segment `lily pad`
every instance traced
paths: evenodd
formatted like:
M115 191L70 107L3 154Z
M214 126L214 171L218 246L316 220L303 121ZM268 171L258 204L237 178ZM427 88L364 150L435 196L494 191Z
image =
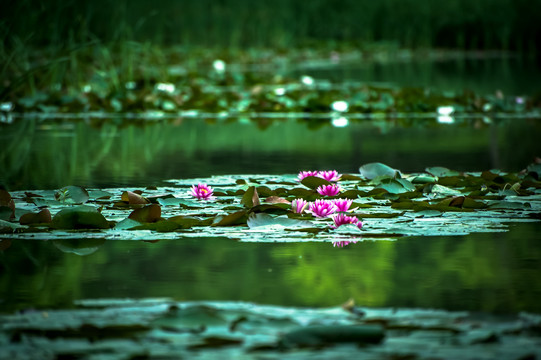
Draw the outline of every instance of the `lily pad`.
M62 188L55 192L55 199L60 202L66 204L83 204L89 200L89 194L85 188L78 186L71 186L73 185Z
M127 217L142 223L146 223L155 222L161 219L161 207L156 204L151 204L144 207L135 210Z
M370 180L374 179L378 177L387 176L393 178L400 177L400 171L392 168L382 163L377 162L375 163L371 163L363 165L359 169L360 174L365 178Z
M91 206L81 205L61 210L55 215L52 220L51 226L56 229L105 229L109 228L109 223L101 213Z
M319 187L323 185L331 185L332 183L320 177L314 176L308 176L301 180L301 183L305 186L313 190L315 190Z
M247 221L248 228L253 228L265 226L270 227L288 228L301 227L311 227L312 223L308 221L293 219L287 217L279 216L274 216L264 213L251 213Z

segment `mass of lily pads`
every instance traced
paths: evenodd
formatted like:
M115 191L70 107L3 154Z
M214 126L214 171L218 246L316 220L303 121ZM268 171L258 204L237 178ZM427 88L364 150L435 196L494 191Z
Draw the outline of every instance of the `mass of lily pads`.
M49 239L53 233L55 239L135 239L148 241L166 239L222 237L246 241L319 241L328 242L340 247L364 240L386 239L393 240L404 236L463 235L475 232L489 232L506 231L509 223L516 222L539 221L541 217L541 164L536 162L516 174L491 169L481 172L459 172L441 167L429 167L425 172L407 174L380 163L371 163L361 166L357 174L340 174L334 170L311 171L303 170L296 175L234 175L197 179L169 180L164 187L149 186L142 189L87 189L73 185L58 190L0 191L0 238Z
M270 306L239 302L175 302L170 298L136 300L126 299L85 299L77 302L77 309L31 311L10 315L1 315L0 339L4 352L0 353L0 359L13 359L8 354L16 354L17 358L37 358L43 359L76 358L91 353L93 358L121 359L152 358L236 358L249 359L278 358L304 359L311 358L331 359L338 358L373 359L533 359L541 355L538 334L541 324L539 315L524 313L505 319L488 318L483 319L469 312L448 312L439 310L368 308L360 307L350 300L340 307L316 309Z

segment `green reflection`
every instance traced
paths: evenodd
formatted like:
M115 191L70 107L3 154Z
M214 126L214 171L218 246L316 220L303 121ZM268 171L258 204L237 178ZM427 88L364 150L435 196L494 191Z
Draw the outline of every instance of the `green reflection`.
M517 172L532 160L538 149L536 134L541 134L541 122L513 119L486 124L480 119L458 121L455 125L438 125L434 119L384 119L367 122L357 121L344 128L333 127L328 120L267 120L266 128L261 131L256 120L245 124L234 119L209 124L203 119L181 119L148 124L116 121L59 123L24 119L13 124L0 126L0 139L4 147L0 153L0 182L10 189L56 189L68 185L78 185L87 187L140 186L156 185L163 180L171 178L185 178L237 173L295 173L304 169L335 169L346 173L355 171L361 163L382 162L407 172L422 171L425 167L437 165L459 170L475 171L494 168Z
M540 312L541 278L541 249L536 238L541 226L538 222L515 225L509 232L494 234L475 234L463 237L418 237L401 239L395 242L379 241L366 241L336 249L329 243L242 243L227 239L182 239L156 242L106 241L96 252L83 256L59 251L52 242L16 241L0 255L0 295L4 311L32 307L69 306L73 300L84 298L135 297L172 297L178 300L230 300L294 306L334 306L352 298L360 305L378 307L416 307L508 313L521 311Z

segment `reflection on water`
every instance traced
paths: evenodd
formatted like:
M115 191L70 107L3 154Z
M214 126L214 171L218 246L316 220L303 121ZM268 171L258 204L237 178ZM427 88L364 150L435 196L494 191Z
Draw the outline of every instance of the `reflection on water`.
M366 241L338 248L329 243L242 243L227 239L212 239L200 240L182 239L156 242L106 241L96 251L84 256L74 254L67 246L57 247L52 242L15 241L0 254L0 300L5 311L32 307L71 306L73 300L85 298L134 297L172 297L178 300L239 300L270 304L300 306L335 306L353 297L359 305L379 307L421 307L506 313L521 311L541 312L541 249L537 240L541 227L540 223L523 223L512 227L510 233L476 234L463 237L417 237L400 239L396 242Z
M42 122L30 119L21 119L10 125L1 125L0 180L9 190L47 189L73 185L89 187L108 187L157 185L164 179L203 177L224 174L267 173L274 174L295 173L304 169L336 169L343 173L357 172L361 164L378 161L407 172L423 171L427 166L445 166L456 170L475 171L497 168L509 171L519 171L540 154L538 140L541 136L541 121L513 118L504 120L456 119L453 124L439 124L436 119L352 120L344 127L332 126L330 119L256 119L245 121L238 119L208 120L197 118L141 124L121 120L60 122Z
M472 56L468 57L446 58L436 59L432 58L399 61L380 62L376 61L359 61L328 66L317 66L299 69L285 74L294 76L309 75L317 79L325 79L333 81L342 81L346 80L371 83L382 83L404 87L420 87L461 93L465 90L469 90L479 94L492 94L498 90L508 95L516 95L533 94L540 91L541 75L541 68L536 60L527 58L513 57L478 58Z

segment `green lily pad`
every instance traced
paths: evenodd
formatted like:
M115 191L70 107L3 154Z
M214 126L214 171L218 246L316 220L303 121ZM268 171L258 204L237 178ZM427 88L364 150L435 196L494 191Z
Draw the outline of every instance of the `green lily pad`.
M265 226L270 227L288 227L286 228L312 226L311 222L303 220L293 219L286 217L280 216L276 217L265 213L251 213L247 221L248 228L253 228Z
M55 215L52 220L51 226L56 229L105 229L109 228L109 223L102 214L92 207L84 205L80 205L62 210Z
M440 177L456 176L460 175L460 173L456 171L443 167L436 166L434 167L429 167L424 170L433 176Z
M212 226L227 226L245 224L248 217L248 211L246 210L242 210L228 215L220 215L216 217L213 221Z
M85 188L78 186L67 186L62 188L55 192L55 199L60 202L66 204L83 204L89 200L89 194Z
M313 190L315 190L319 187L323 185L331 185L332 183L320 177L314 176L308 176L301 180L301 183L305 186Z
M382 342L385 336L385 333L382 327L378 325L324 325L322 326L307 326L289 332L283 335L280 341L281 345L285 347L319 347L331 344L342 343L369 344L376 344Z
M382 163L377 162L375 163L371 163L363 165L359 168L360 175L365 178L371 180L380 177L385 176L393 178L400 177L400 171L392 168Z

